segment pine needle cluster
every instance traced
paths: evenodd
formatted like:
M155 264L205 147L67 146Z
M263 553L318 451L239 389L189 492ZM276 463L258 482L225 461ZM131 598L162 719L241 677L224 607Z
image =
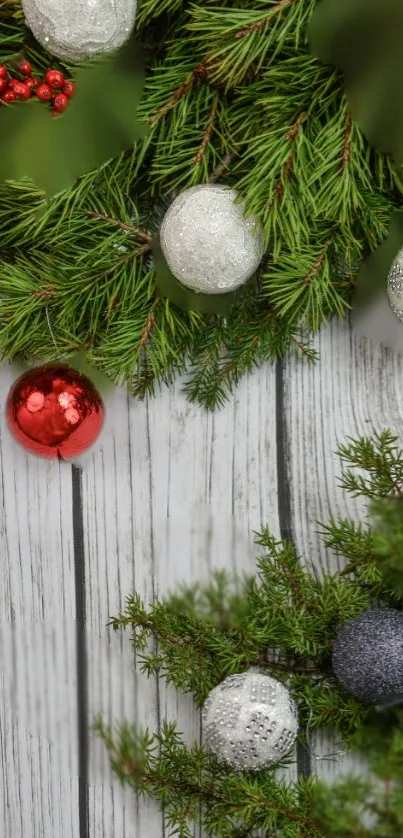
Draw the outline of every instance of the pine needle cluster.
M42 193L29 181L0 184L0 353L3 358L65 356L86 348L90 360L114 381L126 382L140 398L154 391L156 385L187 372L187 396L211 408L223 402L245 372L292 349L300 355L314 359L308 336L332 315L344 316L349 308L361 259L386 237L391 212L402 202L403 176L389 156L371 150L349 113L341 75L310 55L305 34L316 0L223 0L218 6L215 0L140 0L136 26L146 65L146 85L139 113L140 121L148 126L148 133L123 155L81 178L70 190L57 196L44 206ZM181 189L211 181L233 185L245 199L247 212L256 214L263 223L266 251L261 268L226 316L182 311L159 293L149 245L171 200ZM44 68L50 61L25 29L20 3L0 3L0 61L23 54Z
M345 777L330 788L309 776L292 783L281 777L275 767L256 773L238 773L223 765L198 743L187 748L176 723L164 723L158 733L144 732L125 722L112 730L99 718L95 726L108 748L112 766L121 782L160 803L169 835L191 838L194 824L202 826L203 834L216 838L285 836L289 838L399 838L403 828L403 711L399 705L386 710L357 702L334 680L331 663L332 646L339 626L371 605L403 608L403 454L389 430L372 437L350 440L337 452L348 466L341 481L347 492L369 498L368 518L359 524L345 519L333 519L322 527L325 545L347 559L343 571L319 576L305 567L292 544L276 540L266 528L255 538L259 549L256 577L234 579L219 571L207 586L185 587L161 601L145 605L136 593L128 598L125 610L111 621L115 630L129 629L140 667L148 676L157 673L180 692L191 693L197 706L201 706L210 690L229 675L255 667L287 684L298 704L301 741L307 743L311 730L328 730L347 747L365 755L371 770L368 777Z

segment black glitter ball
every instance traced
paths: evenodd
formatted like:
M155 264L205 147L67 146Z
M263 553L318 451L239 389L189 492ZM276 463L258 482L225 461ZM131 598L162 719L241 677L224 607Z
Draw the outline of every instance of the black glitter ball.
M403 694L403 613L397 610L388 608L367 610L341 627L334 644L332 661L334 673L337 679L348 692L363 702L371 703L392 701Z

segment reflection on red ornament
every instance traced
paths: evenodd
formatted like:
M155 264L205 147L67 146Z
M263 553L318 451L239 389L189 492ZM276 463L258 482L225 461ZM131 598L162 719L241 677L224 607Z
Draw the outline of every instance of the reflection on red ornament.
M81 454L95 441L101 431L104 419L104 407L101 397L90 380L76 370L60 364L53 364L32 369L22 375L14 384L9 394L7 402L7 419L10 430L14 437L29 451L44 457L68 460Z

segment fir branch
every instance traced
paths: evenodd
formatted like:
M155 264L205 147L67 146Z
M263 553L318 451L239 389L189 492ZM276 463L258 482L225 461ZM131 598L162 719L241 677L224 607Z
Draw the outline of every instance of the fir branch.
M125 611L112 620L113 629L129 628L144 671L149 675L158 671L182 693L190 690L199 705L212 688L230 674L258 666L287 684L298 705L301 741L306 743L308 732L328 728L347 746L365 755L371 772L367 778L345 777L328 787L314 778L286 784L274 766L262 772L236 772L196 743L186 748L175 724L163 723L161 733L151 734L124 724L114 731L98 719L95 727L108 748L111 764L120 780L161 804L166 826L185 838L191 838L195 824L210 838L232 838L236 836L279 835L294 838L376 838L380 835L400 838L402 826L401 790L403 781L403 709L398 706L377 713L369 704L361 704L339 687L333 677L330 656L338 626L373 604L392 605L403 601L403 521L400 482L403 454L389 430L368 438L351 439L338 449L343 462L366 473L358 487L348 477L345 488L354 494L361 486L363 496L370 499L371 524L333 519L322 530L326 545L345 555L351 563L345 572L320 577L303 566L292 544L276 539L267 527L255 536L260 549L255 577L232 578L219 570L208 585L185 586L178 592L146 608L137 594L128 598ZM371 826L366 826L366 815L371 814Z
M80 347L90 347L91 360L115 381L126 382L140 398L186 372L187 396L212 409L224 403L242 377L262 363L274 361L291 350L314 360L310 334L333 315L343 317L348 312L361 260L385 239L393 212L400 205L403 193L403 172L389 156L370 149L349 112L340 74L311 57L306 48L306 29L315 0L257 0L252 9L250 3L189 3L182 0L140 0L136 26L146 53L146 87L137 115L149 129L145 137L117 158L81 178L69 191L56 196L45 206L43 194L26 180L0 184L0 233L2 248L0 267L0 356L7 360L18 356L40 358L54 351L47 324L47 308L58 348L66 355ZM166 206L178 190L223 178L245 201L247 214L257 216L263 225L266 250L260 277L245 289L245 296L226 320L177 311L173 304L159 305L153 321L151 313L157 294L147 237L157 232ZM48 66L48 54L26 34L20 4L1 3L0 28L0 60L13 61L23 54L40 70ZM148 324L153 325L144 345L141 341Z
M87 213L89 217L92 217L105 222L113 225L124 231L129 233L129 234L138 236L140 238L149 246L152 239L150 235L130 224L126 224L119 220L115 219L103 214L92 211L88 211Z

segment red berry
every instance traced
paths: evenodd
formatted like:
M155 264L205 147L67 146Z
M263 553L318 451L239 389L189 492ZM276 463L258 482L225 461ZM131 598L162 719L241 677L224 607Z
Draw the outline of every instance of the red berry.
M34 77L27 77L24 83L32 90L33 90L38 87L39 83L39 79L38 79Z
M24 100L28 100L31 96L31 91L28 85L23 82L18 82L13 86L13 91L18 98Z
M18 68L21 73L26 76L30 76L32 68L31 64L28 60L23 60L19 63Z
M58 113L64 111L67 106L69 101L67 96L63 93L58 93L60 94L55 95L53 99L54 110Z
M52 91L48 84L41 84L37 87L36 91L36 95L41 101L48 102L52 99Z
M15 101L16 97L16 96L13 90L9 88L10 89L6 90L3 96L3 101L7 103L11 103Z
M4 92L8 89L8 84L7 80L0 77L0 96L2 96Z
M2 64L0 64L0 78L3 79L7 79L8 75L8 71L6 66Z
M8 83L10 88L13 89L14 89L15 85L20 83L19 79L12 77L11 76Z
M63 87L63 93L70 98L74 95L75 91L75 84L73 81L67 80L69 81L66 81Z
M49 85L53 89L61 89L64 85L64 75L60 71L56 70L49 69L45 74L44 79L45 83Z

